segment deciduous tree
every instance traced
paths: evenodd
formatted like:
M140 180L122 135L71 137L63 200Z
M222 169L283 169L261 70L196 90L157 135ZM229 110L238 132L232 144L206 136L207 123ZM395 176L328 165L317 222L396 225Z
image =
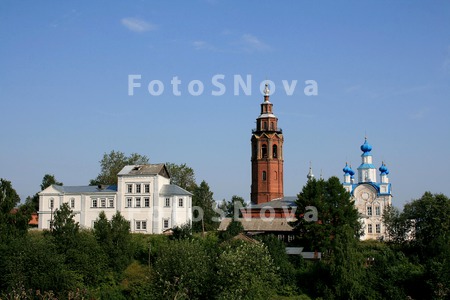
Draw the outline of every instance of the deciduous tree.
M133 153L127 157L123 152L113 150L108 154L104 153L103 157L100 161L101 170L97 177L89 182L92 185L104 184L113 185L117 184L117 175L121 170L124 166L129 165L148 164L149 160L147 156Z
M167 168L171 177L171 183L179 186L182 188L192 192L194 191L197 185L195 180L195 176L194 171L191 167L187 166L186 163L180 164L171 163L167 162L166 165Z

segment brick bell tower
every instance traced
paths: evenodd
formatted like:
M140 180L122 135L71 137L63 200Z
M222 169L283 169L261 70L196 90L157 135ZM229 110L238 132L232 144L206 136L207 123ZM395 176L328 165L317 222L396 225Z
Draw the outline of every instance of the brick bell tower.
M279 128L277 123L278 119L273 113L273 105L269 100L270 91L267 83L264 90L264 101L261 105L261 114L256 120L256 129L252 129L252 136L251 140L252 154L251 158L252 170L251 201L254 204L258 204L265 203L277 198L281 198L284 196L283 187L283 136L281 128Z

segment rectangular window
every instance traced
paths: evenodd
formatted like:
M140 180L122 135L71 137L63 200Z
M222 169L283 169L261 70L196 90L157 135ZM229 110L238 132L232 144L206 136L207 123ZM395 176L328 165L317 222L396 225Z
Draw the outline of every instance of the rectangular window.
M164 219L163 222L163 227L164 229L168 229L169 227L169 220L168 219Z
M149 197L145 197L144 200L144 206L146 207L150 207L150 198Z
M183 207L184 202L183 204L183 198L179 198L179 204L178 202L179 206L179 207Z
M170 198L165 198L165 207L170 207Z
M125 206L129 208L132 207L132 198L127 198L127 206Z
M372 207L370 206L368 207L367 208L367 214L368 216L372 216Z
M71 208L75 208L75 199L72 198L70 201L70 206Z
M112 208L114 207L114 198L109 198L109 207Z
M128 193L132 193L132 184L127 184L127 191Z
M136 193L141 193L141 184L136 184Z
M101 207L104 208L106 207L106 198L101 198Z
M380 214L380 206L376 206L375 209L375 213L378 217Z
M135 200L135 207L141 207L141 198L139 197L138 196Z
M146 230L147 228L147 221L136 221L135 224L135 230Z
M144 192L146 193L150 193L150 185L149 184L145 184L144 187Z
M372 232L372 224L368 224L368 233L371 234Z
M92 207L95 208L97 207L98 203L98 202L97 198L93 198L92 201Z
M376 224L376 233L381 233L381 225L380 224Z

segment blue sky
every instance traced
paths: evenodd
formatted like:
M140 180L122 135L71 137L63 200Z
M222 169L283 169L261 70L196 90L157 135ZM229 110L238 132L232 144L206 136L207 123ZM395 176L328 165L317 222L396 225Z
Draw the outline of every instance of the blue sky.
M296 195L305 183L310 160L317 177L321 169L325 177L336 175L342 179L342 170L347 160L356 169L361 160L359 147L367 134L377 168L383 159L389 167L394 196L394 204L400 207L409 200L418 198L426 191L450 195L449 173L450 123L450 3L446 1L285 1L209 1L19 1L0 1L0 88L2 140L0 151L0 177L10 180L22 198L37 192L43 175L49 172L66 185L85 185L99 173L99 161L104 153L113 150L148 155L152 163L167 162L186 163L195 170L197 181L206 180L218 201L236 194L250 200L250 138L262 101L259 84L267 79L274 82L276 90L271 99L285 136L285 195ZM251 95L234 95L234 75L245 77L251 75ZM217 74L224 74L225 93L219 97L210 94L217 89L210 80ZM142 87L135 89L133 97L128 95L128 74L140 74ZM204 93L199 96L189 95L188 85L193 79L204 83ZM151 95L146 88L153 79L164 83L164 92L158 96ZM306 96L303 91L306 79L318 82L318 96ZM283 90L282 80L298 80L294 93L288 96ZM173 95L171 81L175 75L180 81L180 96Z

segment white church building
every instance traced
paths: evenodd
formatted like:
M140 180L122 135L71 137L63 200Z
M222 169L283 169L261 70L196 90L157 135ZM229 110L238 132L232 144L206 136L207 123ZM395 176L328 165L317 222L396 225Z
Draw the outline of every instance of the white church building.
M132 165L126 166L119 172L117 185L81 186L64 186L52 185L39 193L39 229L50 229L51 224L55 210L66 202L75 214L75 221L79 223L82 228L92 228L101 211L104 211L109 220L116 212L120 212L130 223L131 232L160 234L166 230L192 222L192 194L176 185L170 184L170 175L165 164L148 164L146 165Z
M371 153L372 147L368 142L366 137L364 144L360 148L362 152L362 162L358 169L358 183L354 178L355 173L347 163L343 169L344 175L343 187L350 193L360 214L360 218L363 224L364 234L361 238L362 240L371 239L383 239L387 238L386 230L382 221L382 216L384 209L392 204L392 197L391 184L388 177L389 171L383 161L379 169L380 173L380 180L377 182L377 171L373 162L373 158Z

